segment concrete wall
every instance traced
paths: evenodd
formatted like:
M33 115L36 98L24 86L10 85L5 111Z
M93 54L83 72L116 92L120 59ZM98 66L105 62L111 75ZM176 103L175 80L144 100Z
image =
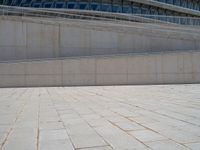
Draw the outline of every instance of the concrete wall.
M93 57L71 58L60 60L52 60L38 61L7 63L0 63L0 87L40 86L58 86L81 85L108 85L131 84L151 84L184 83L200 83L200 52L178 52L174 53L164 53L152 54L128 55L100 57Z
M140 24L141 25L122 25L109 23L80 21L72 21L60 23L53 21L46 20L40 21L32 19L16 17L11 18L7 17L0 17L0 61L29 59L48 58L75 56L82 56L114 54L124 54L128 53L149 51L184 50L191 50L200 49L200 36L199 31L187 31L187 29L175 29L171 27L165 28L158 26L158 29L154 28L150 24L149 26Z

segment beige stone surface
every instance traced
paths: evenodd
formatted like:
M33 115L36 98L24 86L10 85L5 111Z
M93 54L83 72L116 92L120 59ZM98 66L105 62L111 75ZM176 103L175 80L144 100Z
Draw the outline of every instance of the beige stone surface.
M200 150L200 115L200 85L196 84L182 85L157 85L135 86L108 86L68 87L14 88L0 88L0 149L3 150L80 150L168 150Z
M113 22L80 20L71 20L61 21L45 18L37 20L36 18L6 17L5 16L0 18L0 61L32 59L53 58L75 56L109 55L110 54L123 54L139 52L175 51L184 50L196 50L200 49L199 40L200 42L199 29L192 29L188 27L173 26L157 24L144 24L140 23L122 24Z
M188 52L175 52L157 53L149 54L115 55L102 56L80 57L57 59L26 61L11 63L13 62L4 62L0 63L0 87L19 87L42 86L70 86L77 85L81 86L98 85L117 85L150 84L167 84L190 83L200 83L200 52L196 51L190 51Z

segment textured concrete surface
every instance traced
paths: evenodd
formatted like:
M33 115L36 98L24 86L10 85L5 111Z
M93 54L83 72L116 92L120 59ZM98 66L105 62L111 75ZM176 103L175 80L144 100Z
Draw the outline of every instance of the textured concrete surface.
M12 63L8 62L4 63L0 63L0 87L13 87L46 86L54 86L89 85L120 85L147 84L158 84L191 83L200 83L200 52L191 51L189 52L178 52L147 54L122 55L114 56L116 55L89 57L80 57L68 58L56 60L47 60L29 61Z
M168 85L146 86L124 86L80 87L24 88L12 88L0 89L0 150L92 150L176 150L200 150L200 85Z
M195 29L169 26L161 25L157 25L137 24L138 23L129 25L112 23L100 21L99 22L91 21L68 21L58 22L58 21L42 19L38 20L33 18L9 17L6 18L0 17L0 61L29 59L52 58L74 56L108 55L109 54L124 54L136 52L168 51L183 50L195 50L200 49L200 38L199 29Z

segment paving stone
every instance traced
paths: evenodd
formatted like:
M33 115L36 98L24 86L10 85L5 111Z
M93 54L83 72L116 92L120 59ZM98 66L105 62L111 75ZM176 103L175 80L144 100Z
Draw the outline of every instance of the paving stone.
M104 146L108 145L104 142L105 141L98 136L93 134L90 135L88 134L85 135L71 135L70 137L75 147L75 148L79 149L77 148L81 149L79 148L94 147Z
M150 123L154 123L159 122L155 119L153 119L146 116L138 116L136 117L130 117L131 120L137 122L137 123L145 125L146 124Z
M18 122L15 124L15 128L20 128L18 129L23 128L37 128L38 127L38 123L37 120L35 121L22 121Z
M33 141L34 140L37 138L37 129L33 128L12 128L12 130L9 135L9 139L17 139L24 140L22 139L26 140L24 139L28 140L29 139Z
M130 134L139 140L143 142L157 141L160 140L167 139L167 138L157 133L150 130L141 130L137 131L133 131L129 132Z
M114 115L116 116L112 116L106 117L104 118L111 122L115 123L122 122L128 122L129 120L128 119L123 117L119 115Z
M85 123L81 123L81 124L72 125L68 125L67 127L69 135L72 141L75 146L75 148L84 148L88 147L103 146L108 145L104 142L103 138L100 137L89 125Z
M13 139L9 139L5 144L3 148L3 150L35 150L37 149L36 140L29 139L29 138L27 139L23 138L25 139L21 139L13 138L15 139L11 138Z
M5 133L9 131L11 126L7 125L0 125L0 133Z
M63 123L61 122L50 122L46 123L41 123L40 126L40 130L55 130L64 129Z
M200 142L198 143L191 143L185 144L186 146L193 150L200 150Z
M37 137L36 130L32 129L20 129L16 128L18 129L14 129L10 134L8 138L3 147L3 150L12 150L14 149L19 150L17 149L22 150L27 150L27 149L31 150L35 150L37 147Z
M136 123L132 122L119 122L114 124L118 125L117 126L123 130L127 131L136 130L142 130L146 129L142 126Z
M60 140L69 139L68 135L65 129L62 129L58 130L41 130L40 133L40 141L45 141L56 140Z
M119 150L128 150L139 149L143 149L147 147L141 143L134 138L129 135L118 128L114 126L110 125L108 126L99 127L95 128L96 130L114 149Z
M145 143L154 150L189 150L188 148L184 147L184 146L170 140L164 140L162 141L158 141Z
M73 147L72 143L68 140L51 140L49 141L44 141L40 142L39 149L40 150L75 150Z
M4 133L0 132L0 145L3 143L6 138L7 134L8 133Z
M161 134L171 139L172 139L177 142L185 144L184 143L196 142L200 141L200 137L195 135L196 134L189 133L191 132L186 132L181 130L175 129L171 129L173 130L166 130L160 131Z
M86 148L80 150L113 150L110 146L106 146L104 147L98 147Z
M1 117L0 121L0 125L8 125L13 124L16 119L16 115L0 115L0 119ZM5 111L6 111L6 110L5 109Z

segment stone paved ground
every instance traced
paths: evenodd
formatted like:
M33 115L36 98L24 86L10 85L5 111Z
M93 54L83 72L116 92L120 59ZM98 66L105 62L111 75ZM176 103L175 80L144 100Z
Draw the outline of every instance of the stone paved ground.
M14 88L0 89L0 150L80 150L132 150L136 149L141 150L185 150L189 149L200 150L200 85L161 85L157 86L125 86L91 87L75 87L39 88Z

